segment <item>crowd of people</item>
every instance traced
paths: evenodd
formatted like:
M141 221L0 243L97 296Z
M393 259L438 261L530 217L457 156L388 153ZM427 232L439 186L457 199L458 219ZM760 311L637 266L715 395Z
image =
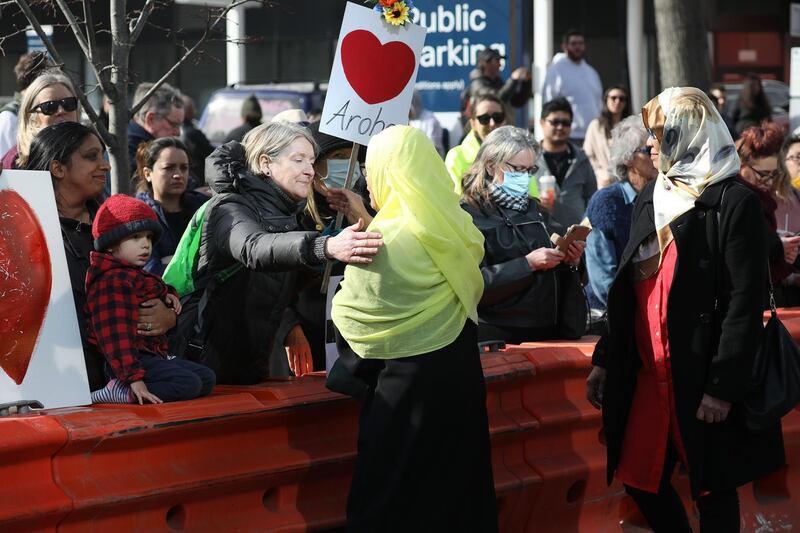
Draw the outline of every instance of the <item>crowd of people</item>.
M523 106L532 95L530 71L518 67L505 83L500 76L501 55L491 48L482 51L461 102L466 134L451 148L442 127L416 94L406 126L394 126L374 136L367 149L353 154L353 143L324 133L299 109L265 120L256 96L244 99L241 122L216 149L193 123L194 102L166 83L156 89L130 122L127 138L135 197L109 194L106 150L93 128L80 124L81 110L72 82L42 54L25 55L17 67L19 96L0 112L2 167L49 171L55 197L94 402L135 403L186 400L209 394L215 384L243 384L326 369L326 343L335 342L340 356L330 373L329 386L363 401L358 459L347 509L352 531L412 530L418 515L445 531L457 516L464 529L496 530L497 524L479 344L580 338L596 322L600 335L587 384L589 401L604 412L609 478L619 478L655 531L689 531L687 517L669 479L677 462L687 468L703 526L732 532L739 519L736 487L784 464L779 425L753 439L734 417L758 337L769 271L779 305L800 305L800 138L773 124L760 79L747 77L736 113L727 115L724 86L667 89L636 113L625 85L602 87L598 73L584 60L586 44L582 33L570 29L544 80L540 141L513 124L513 108ZM343 279L327 316L322 274L328 262ZM188 254L188 290L168 285L171 266ZM144 82L136 88L136 101L154 86ZM580 226L589 238L567 239Z

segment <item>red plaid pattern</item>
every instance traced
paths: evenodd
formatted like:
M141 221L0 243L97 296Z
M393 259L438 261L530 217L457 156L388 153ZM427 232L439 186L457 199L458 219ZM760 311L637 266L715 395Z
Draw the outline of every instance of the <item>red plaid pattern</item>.
M168 343L166 335L150 337L138 335L137 330L139 304L154 298L164 299L169 291L175 293L159 277L105 253L91 251L90 264L86 278L87 301L86 308L88 340L105 356L117 378L126 383L142 379L145 373L139 362L138 354L140 350L166 357L168 351Z

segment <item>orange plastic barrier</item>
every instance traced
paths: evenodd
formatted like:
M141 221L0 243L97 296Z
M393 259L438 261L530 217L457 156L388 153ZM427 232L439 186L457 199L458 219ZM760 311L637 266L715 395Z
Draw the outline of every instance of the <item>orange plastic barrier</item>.
M66 444L67 436L63 427L52 417L35 413L0 420L0 482L3 487L0 491L0 529L4 532L28 532L54 530L56 525L71 511L72 505L71 499L63 493L54 481L51 469L51 458Z
M61 409L0 420L0 531L282 531L323 531L344 526L346 498L355 457L359 404L325 389L323 375L315 374L296 380L277 380L251 387L218 386L213 396L195 401L156 405ZM640 517L618 483L606 487L600 413L585 400L585 383L595 338L573 342L530 343L482 356L501 531L582 531L645 531ZM740 491L746 531L779 531L800 525L800 508L790 502L800 491L800 411L785 418L784 428L789 468ZM800 313L780 312L785 324L800 339ZM676 479L687 503L688 490L685 475Z

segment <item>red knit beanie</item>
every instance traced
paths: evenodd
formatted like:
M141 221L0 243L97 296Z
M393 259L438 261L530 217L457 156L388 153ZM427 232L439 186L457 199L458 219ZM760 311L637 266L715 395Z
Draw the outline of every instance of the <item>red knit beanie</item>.
M122 194L116 194L108 198L102 205L95 216L92 228L92 235L94 239L94 246L96 250L103 251L126 237L138 232L149 231L153 232L153 242L157 241L163 231L155 213L146 203L130 196Z

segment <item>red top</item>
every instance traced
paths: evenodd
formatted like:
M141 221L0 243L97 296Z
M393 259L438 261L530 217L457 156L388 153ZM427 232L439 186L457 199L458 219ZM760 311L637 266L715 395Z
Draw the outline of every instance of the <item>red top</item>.
M657 275L635 283L636 306L635 325L636 346L642 362L642 367L638 372L636 385L621 452L621 456L616 475L623 483L641 490L657 493L663 470L668 440L669 438L678 451L680 461L686 466L685 454L677 422L670 364L670 354L667 327L667 302L677 260L677 251L673 241L666 247Z

